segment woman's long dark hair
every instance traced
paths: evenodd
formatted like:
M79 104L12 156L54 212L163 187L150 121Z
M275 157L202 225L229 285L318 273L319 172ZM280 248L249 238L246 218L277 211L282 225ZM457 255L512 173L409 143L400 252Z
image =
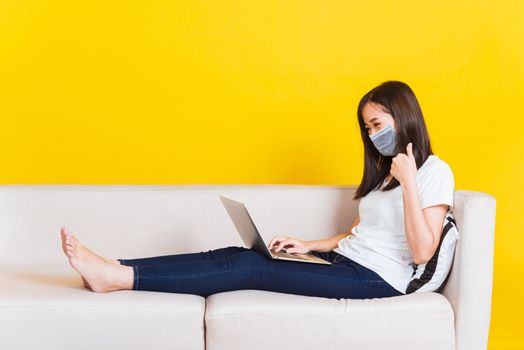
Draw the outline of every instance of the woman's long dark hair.
M399 81L387 81L374 88L364 95L359 103L357 112L359 125L364 146L364 170L362 180L354 196L354 200L365 196L383 182L390 171L393 156L384 156L380 154L372 142L365 127L362 110L367 103L371 103L393 117L395 121L397 147L394 154L406 153L406 148L410 141L418 169L432 153L429 137L421 109L415 94L407 84ZM397 179L393 177L389 183L384 187L383 191L394 189L400 185Z

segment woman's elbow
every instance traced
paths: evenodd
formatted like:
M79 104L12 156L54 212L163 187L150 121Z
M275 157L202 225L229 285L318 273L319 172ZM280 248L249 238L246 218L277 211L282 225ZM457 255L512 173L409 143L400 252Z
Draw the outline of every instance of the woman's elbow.
M430 260L424 257L414 257L413 260L416 265L421 265L426 263Z
M413 255L413 262L418 265L424 264L428 262L432 257L433 256L433 252L422 252L416 255Z
M413 262L418 265L424 264L428 262L432 258L436 251L437 247L434 244L430 246L420 247L419 247L416 252L411 251L413 252L412 253Z

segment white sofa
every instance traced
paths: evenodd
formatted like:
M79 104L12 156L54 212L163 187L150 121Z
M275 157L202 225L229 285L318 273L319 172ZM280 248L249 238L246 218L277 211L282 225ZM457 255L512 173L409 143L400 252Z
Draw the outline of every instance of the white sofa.
M70 266L61 249L59 227L65 226L93 251L111 258L132 258L200 251L235 245L243 245L218 197L222 195L244 202L266 241L277 235L287 235L308 240L328 237L347 230L353 222L358 202L352 199L356 187L350 186L285 185L1 185L0 190L0 349L138 349L204 349L213 350L250 349L402 349L475 350L486 349L490 319L495 211L495 197L484 193L461 190L455 192L455 217L461 234L451 273L443 293L418 293L389 298L354 300L320 298L255 290L240 290L216 294L206 298L195 295L125 290L108 293L94 293L84 288L80 277Z

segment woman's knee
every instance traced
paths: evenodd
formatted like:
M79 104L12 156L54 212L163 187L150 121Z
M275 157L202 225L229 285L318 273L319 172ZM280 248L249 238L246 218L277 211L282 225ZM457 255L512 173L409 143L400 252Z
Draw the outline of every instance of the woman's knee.
M233 254L245 252L250 250L249 249L244 247L238 246L229 246L225 248L224 249Z
M238 267L263 267L267 268L269 266L270 260L262 254L253 250L247 249L241 252L230 257L233 264Z

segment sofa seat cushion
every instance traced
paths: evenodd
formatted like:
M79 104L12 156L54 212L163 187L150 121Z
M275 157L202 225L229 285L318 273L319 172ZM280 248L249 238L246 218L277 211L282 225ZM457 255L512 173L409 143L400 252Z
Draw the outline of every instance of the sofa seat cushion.
M194 295L124 290L107 293L94 293L84 288L81 278L65 260L63 264L52 264L0 265L0 328L2 332L0 339L0 349L68 349L149 349L153 343L155 349L204 349L204 328L205 298Z
M212 295L207 298L206 319L206 350L223 350L246 349L252 350L273 348L277 344L286 344L281 348L306 349L403 349L411 349L438 350L455 349L454 318L452 307L443 295L432 292L424 292L387 298L361 299L335 299L288 294L256 290L240 290Z

